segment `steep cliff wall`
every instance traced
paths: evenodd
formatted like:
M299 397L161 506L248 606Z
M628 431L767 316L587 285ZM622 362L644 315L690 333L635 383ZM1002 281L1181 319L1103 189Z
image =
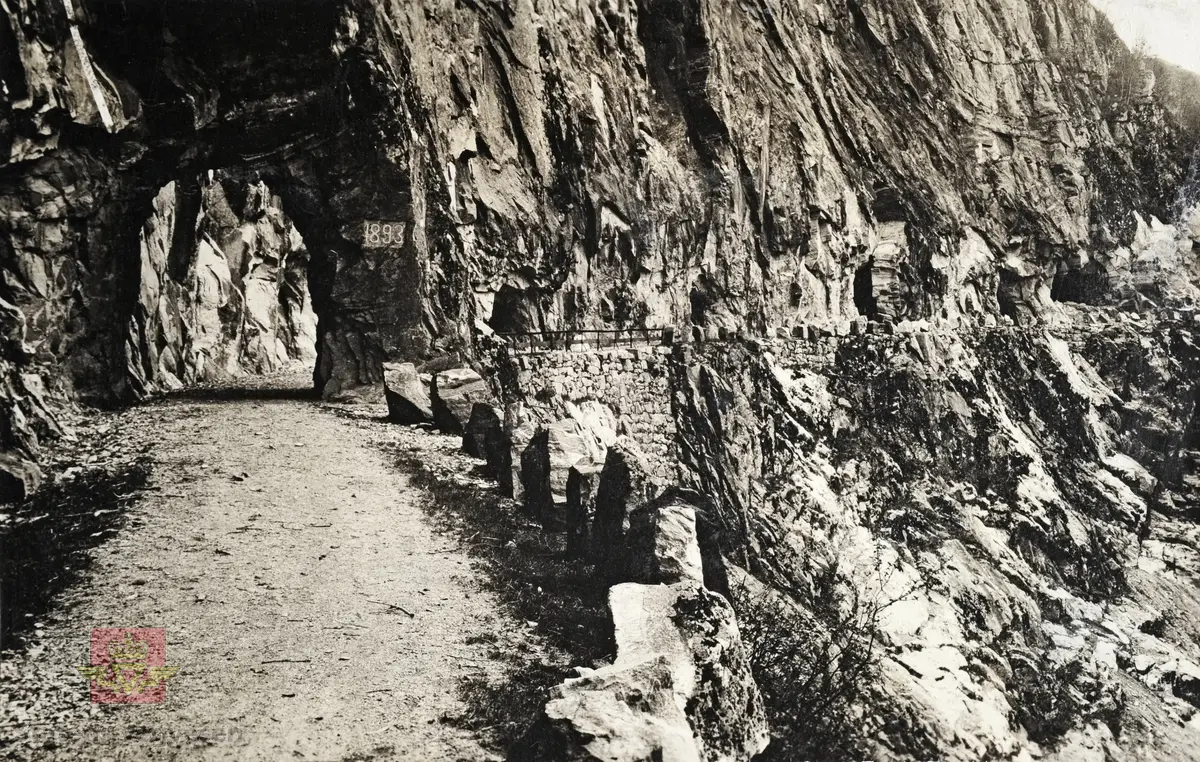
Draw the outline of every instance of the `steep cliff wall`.
M1137 233L1133 212L1168 220L1194 143L1146 87L1140 65L1086 2L855 0L742 4L680 0L577 2L301 2L282 13L276 5L215 2L182 6L92 0L61 5L13 1L5 13L5 34L18 43L5 60L0 140L6 147L6 239L16 258L37 256L66 264L101 257L81 283L129 311L128 260L135 236L123 209L148 210L156 191L184 171L247 167L273 187L314 252L314 307L323 315L319 382L329 395L380 381L382 358L407 359L468 341L474 317L508 330L545 326L781 323L868 314L896 318L1002 310L1026 320L1051 309L1051 285L1058 270L1096 266ZM75 230L49 251L20 237L18 219L41 207L20 181L39 172L64 193ZM119 377L126 366L111 335L67 343L59 357L111 352L110 372ZM394 222L396 239L372 246L363 226L373 220ZM79 242L83 226L95 240L84 255Z
M320 383L331 394L380 379L382 357L414 356L468 339L473 317L506 327L787 321L875 313L899 318L1003 309L1028 318L1049 309L1049 284L1059 267L1076 267L1134 239L1133 210L1166 219L1191 150L1157 100L1145 92L1134 59L1083 0L1054 3L892 0L744 5L686 0L587 3L303 2L288 11L225 1L182 7L91 0L72 4L9 3L3 33L17 44L5 57L0 135L6 148L6 243L14 259L46 258L64 267L100 258L75 281L128 312L131 230L124 209L147 210L156 191L184 170L250 166L273 186L315 252L314 306L322 313ZM66 342L59 358L105 354L116 387L126 366L112 334ZM75 219L72 234L23 240L30 214ZM69 213L48 212L24 184L41 173ZM397 240L373 248L362 231L367 220L395 221ZM70 322L62 311L39 331L53 336Z
M280 201L261 182L248 185L217 175L200 180L171 182L154 199L154 213L146 222L141 235L141 271L138 307L130 328L128 355L137 361L129 370L138 394L227 379L238 375L269 373L298 362L311 368L315 357L316 320L307 287L308 252L297 230L281 211Z
M492 306L501 324L679 323L853 316L872 308L854 300L854 276L867 266L883 311L903 318L1005 309L1028 320L1051 308L1049 285L1059 266L1075 266L1134 240L1133 210L1167 219L1194 140L1183 140L1145 87L1138 63L1085 2L850 2L733 4L684 0L650 0L640 3L494 3L360 8L354 45L378 43L410 73L430 126L430 157L447 176L451 218L463 232L451 247L486 319Z

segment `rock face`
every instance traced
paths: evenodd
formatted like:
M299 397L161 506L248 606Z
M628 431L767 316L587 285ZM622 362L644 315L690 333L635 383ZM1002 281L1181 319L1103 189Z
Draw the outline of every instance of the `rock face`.
M1135 214L1136 230L1132 246L1120 248L1107 257L1102 268L1111 294L1111 301L1134 312L1149 311L1160 307L1200 303L1200 269L1194 253L1196 242L1200 240L1200 205L1187 210L1177 224L1165 224L1152 216L1149 222ZM1071 280L1072 270L1057 281L1062 289L1081 285L1078 278ZM1104 297L1097 297L1094 289L1089 293L1085 292L1077 301L1088 302L1104 302ZM1091 282L1085 280L1082 285L1094 285L1094 276Z
M308 251L295 228L282 212L280 201L261 182L245 185L217 177L189 188L170 182L154 197L152 214L140 235L141 263L140 292L133 322L136 331L130 336L140 372L129 377L137 394L244 375L270 373L297 363L310 367L315 359L316 320L307 288Z
M523 760L595 760L639 762L644 760L707 761L748 761L767 747L769 739L764 711L730 605L721 597L691 583L671 586L628 583L614 586L609 595L619 653L613 665L596 670L579 670L585 674L554 688L541 725L532 732L526 748L518 749Z
M42 475L39 469L29 461L7 454L0 454L0 503L22 500L36 490L41 483Z
M22 312L15 306L0 298L0 344L3 348L0 358L0 486L0 502L21 499L40 482L41 473L34 461L39 455L42 441L60 435L61 428L51 407L54 402L49 397L41 375L31 372L31 362L35 356L35 349L25 342L26 321Z
M1148 639L1140 629L1166 607L1184 617L1200 610L1189 573L1160 568L1156 543L1180 536L1179 512L1191 487L1168 470L1180 460L1162 457L1164 438L1188 449L1190 407L1165 409L1151 399L1177 399L1160 385L1195 373L1194 324L1170 321L1157 331L1120 322L1052 335L1043 330L989 329L970 336L902 333L841 341L834 357L783 352L784 344L710 346L679 359L680 433L690 488L713 499L724 556L749 559L759 583L783 592L818 625L831 610L854 611L854 620L837 619L844 632L867 632L879 648L877 675L857 712L847 718L870 758L919 758L933 748L943 759L971 759L989 749L1005 758L1052 747L1065 760L1096 744L1117 756L1148 743L1158 755L1172 756L1194 743L1194 730L1112 733L1126 700L1119 666L1143 659L1145 685L1163 686L1156 667L1169 652L1183 664L1200 664L1195 643L1172 631ZM800 681L759 680L774 712L824 699L795 690ZM802 754L802 739L781 737L772 742L779 759ZM1145 366L1128 365L1137 337L1154 336ZM1159 711L1179 717L1191 714L1176 699L1159 697ZM773 658L804 664L804 645ZM753 616L753 599L736 596L740 615ZM758 637L757 647L780 649L780 641Z
M759 7L716 0L651 0L574 8L520 2L452 5L348 0L305 4L282 17L266 5L89 3L86 8L13 0L3 9L4 93L0 98L0 297L23 312L34 357L18 360L51 390L110 398L143 394L147 374L174 373L136 317L141 286L134 252L157 193L172 182L185 193L212 167L269 187L308 245L312 308L319 317L314 383L328 397L378 393L385 361L409 361L465 346L477 319L506 331L545 327L686 324L723 328L866 316L892 319L1004 312L1022 320L1053 311L1053 284L1063 268L1102 265L1137 236L1133 211L1170 221L1195 139L1180 128L1196 123L1186 76L1175 73L1147 95L1143 66L1086 0L945 0L824 0ZM262 340L255 355L278 358L273 332L250 320Z
M394 423L413 425L425 423L432 423L434 419L430 397L425 384L420 378L415 366L411 363L384 363L385 396L388 408L388 419Z

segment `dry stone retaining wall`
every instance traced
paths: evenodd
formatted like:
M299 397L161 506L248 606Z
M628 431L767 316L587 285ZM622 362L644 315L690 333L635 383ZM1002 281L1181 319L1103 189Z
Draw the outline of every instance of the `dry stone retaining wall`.
M539 408L549 408L548 400L555 396L567 401L578 402L593 399L605 404L616 414L619 432L633 439L642 450L655 474L667 479L675 473L674 426L671 412L669 374L671 348L667 346L612 347L599 349L581 346L577 348L515 354L499 361L508 363L509 373L500 373L503 396L507 400L521 400L535 415Z
M617 415L618 431L632 439L643 452L656 477L674 479L678 470L676 423L671 407L670 375L681 367L672 357L673 346L657 345L599 347L581 343L562 349L501 349L491 359L502 399L521 402L530 414L546 423L561 418L553 400L577 402L592 399L607 405ZM939 347L967 334L978 338L993 333L1047 332L1071 341L1131 329L1196 327L1198 314L1186 311L1166 311L1149 316L1108 308L1065 305L1071 319L1018 326L1010 318L983 315L952 321L903 321L892 324L859 319L827 324L805 324L773 328L764 336L724 327L692 328L675 347L691 347L698 351L753 342L771 351L782 367L818 370L835 366L839 349L848 344L909 351L927 364L939 365Z

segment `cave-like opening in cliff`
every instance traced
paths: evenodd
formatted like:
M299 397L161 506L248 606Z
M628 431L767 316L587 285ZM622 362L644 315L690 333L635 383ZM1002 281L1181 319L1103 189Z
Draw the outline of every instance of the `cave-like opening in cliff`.
M1063 268L1056 275L1052 283L1051 296L1054 301L1097 305L1104 302L1104 298L1110 289L1108 274L1099 267L1090 265L1085 267Z
M181 175L158 190L140 233L138 300L133 323L142 392L173 390L194 385L219 383L244 376L312 372L316 358L317 319L308 285L310 255L303 237L284 210L282 201L265 182L223 170Z
M1001 269L999 273L996 294L998 306L1001 314L1010 318L1016 323L1021 324L1020 291L1022 281L1020 277L1006 269Z
M866 317L870 320L878 319L878 308L874 288L873 273L874 259L870 258L867 262L856 269L853 285L853 297L856 308L859 314Z

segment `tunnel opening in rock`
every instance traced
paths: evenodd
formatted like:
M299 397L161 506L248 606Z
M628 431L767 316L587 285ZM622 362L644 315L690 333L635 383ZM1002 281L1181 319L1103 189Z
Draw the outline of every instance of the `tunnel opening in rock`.
M509 282L502 285L495 295L491 315L488 321L489 326L498 333L507 334L518 334L538 331L541 323L535 294L520 283Z
M794 309L799 309L803 303L803 296L804 298L803 288L799 282L794 281L789 284L789 304Z
M1019 323L1021 319L1020 296L1020 291L1022 280L1020 276L1008 270L1001 269L999 273L996 295L1000 313Z
M340 4L314 0L285 4L218 0L202 3L164 4L101 0L79 0L53 8L53 44L70 43L70 123L63 127L67 148L39 166L25 185L43 180L53 187L95 184L72 215L87 222L62 235L61 258L74 246L87 256L86 274L73 274L84 296L76 302L34 291L17 305L32 312L47 306L75 321L54 348L71 375L76 394L100 405L129 403L175 380L187 384L227 367L243 373L271 372L285 356L292 361L312 353L307 327L314 312L321 317L315 337L314 386L326 399L374 399L382 395L383 361L425 359L446 318L427 299L424 176L420 154L401 162L418 108L392 85L404 63L390 59L382 64L361 48L343 43L363 30L359 19ZM184 355L193 332L179 338L180 320L156 314L161 289L180 290L195 278L194 260L206 246L228 257L216 232L193 228L211 190L199 180L213 169L240 226L267 224L242 215L244 190L236 192L232 181L264 182L287 209L288 226L302 234L303 247L278 261L254 260L249 271L229 275L242 310L228 303L213 317L225 338L213 355ZM155 223L163 261L148 265L140 254L143 221L160 213L162 189L169 185L173 218ZM275 322L263 321L261 273L278 277L268 289L281 300L267 309ZM396 231L388 240L370 238L371 227ZM206 371L185 364L202 356ZM461 292L447 285L439 294ZM57 226L59 217L38 224Z
M15 100L19 100L27 97L28 93L25 81L23 66L20 58L17 38L7 14L0 14L0 86L7 95Z
M130 334L136 336L137 369L142 393L174 390L194 385L218 383L249 375L268 375L314 368L316 359L317 319L308 285L310 254L302 236L285 212L282 201L264 182L217 170L171 180L154 196L150 217L143 223L139 243L140 289Z
M878 319L878 309L874 289L873 273L874 259L870 258L867 262L857 268L854 279L853 288L854 303L859 314L873 320Z
M1051 296L1054 301L1096 305L1103 304L1105 295L1109 292L1110 286L1108 274L1099 267L1090 265L1084 267L1063 269L1057 273L1052 283Z

